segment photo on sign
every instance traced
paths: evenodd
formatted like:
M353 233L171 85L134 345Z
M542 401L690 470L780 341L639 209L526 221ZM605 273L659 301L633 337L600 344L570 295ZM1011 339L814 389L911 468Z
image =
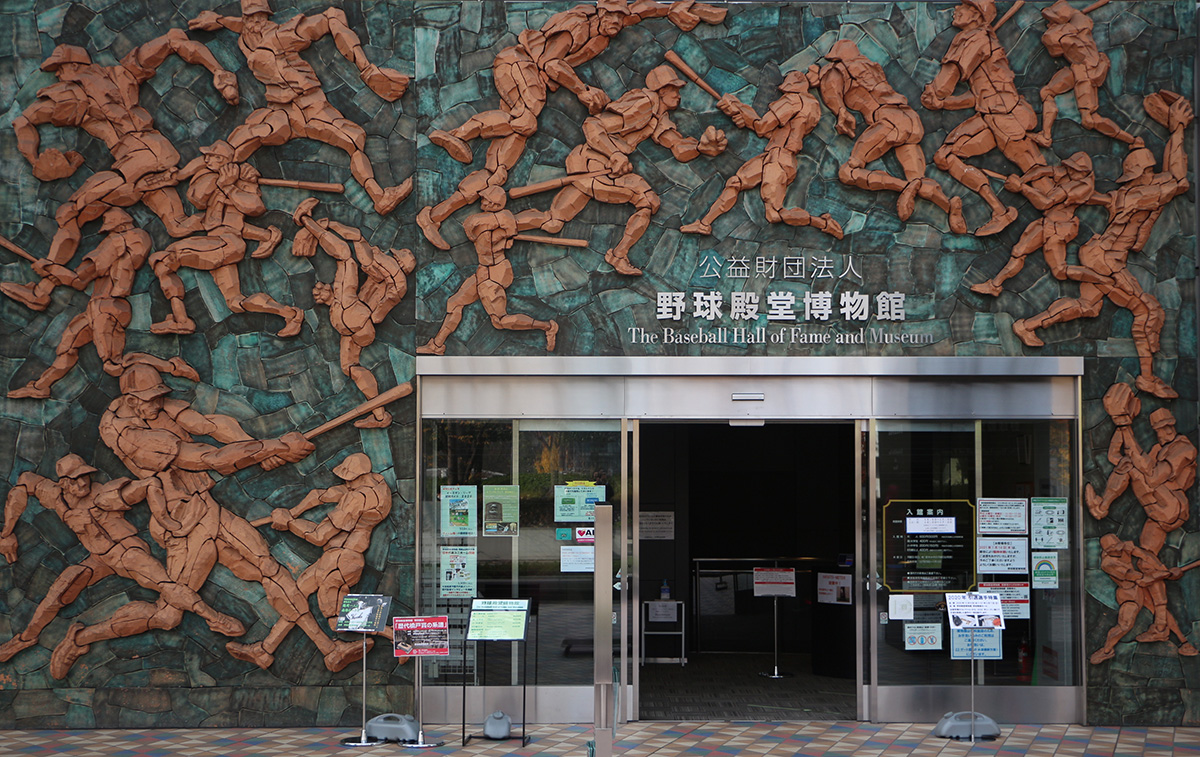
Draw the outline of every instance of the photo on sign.
M392 619L393 627L393 645L395 657L449 656L449 616L425 616L423 617L396 617Z
M372 595L352 594L344 597L337 620L335 630L349 632L374 633L385 629L387 616L391 602L391 597L384 595Z
M483 535L490 537L507 537L514 538L519 535L519 519L520 487L516 485L483 485Z

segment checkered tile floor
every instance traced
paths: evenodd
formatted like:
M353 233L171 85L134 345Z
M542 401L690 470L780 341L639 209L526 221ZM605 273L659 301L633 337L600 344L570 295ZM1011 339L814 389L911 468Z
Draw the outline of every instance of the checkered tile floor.
M1200 757L1200 728L1097 728L1061 725L1003 727L1000 739L973 744L930 737L932 724L875 724L837 721L783 722L657 722L630 723L619 730L613 753L627 757L726 757L730 755L787 755L843 757L1014 757L1021 754L1042 757ZM523 748L518 740L495 742L473 740L462 748L458 730L436 727L426 734L427 741L446 740L445 747L417 750L390 744L359 748L343 747L340 739L360 736L358 730L322 729L190 729L55 731L0 731L0 757L55 755L61 757L294 757L355 754L370 757L408 753L466 754L484 757L551 755L586 755L591 729L583 725L530 727L531 742Z

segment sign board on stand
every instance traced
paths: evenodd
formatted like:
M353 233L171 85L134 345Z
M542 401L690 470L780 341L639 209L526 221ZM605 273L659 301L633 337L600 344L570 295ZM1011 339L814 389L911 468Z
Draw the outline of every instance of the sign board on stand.
M779 596L796 597L795 570L791 568L754 568L754 596Z

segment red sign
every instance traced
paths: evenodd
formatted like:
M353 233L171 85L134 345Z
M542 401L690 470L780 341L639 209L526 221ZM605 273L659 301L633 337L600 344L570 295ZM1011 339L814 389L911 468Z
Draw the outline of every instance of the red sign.
M426 616L422 617L393 617L394 657L439 656L449 656L449 631L448 616Z

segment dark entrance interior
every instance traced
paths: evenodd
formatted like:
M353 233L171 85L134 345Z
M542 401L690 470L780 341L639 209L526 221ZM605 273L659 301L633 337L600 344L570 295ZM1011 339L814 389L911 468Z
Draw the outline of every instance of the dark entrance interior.
M679 665L680 637L668 634L646 636L646 665L641 668L640 719L733 720L855 719L856 715L854 605L818 602L818 573L851 574L855 535L854 424L779 423L756 427L732 427L726 424L643 424L641 428L641 510L645 519L650 512L673 513L675 538L641 540L641 599L658 600L665 580L673 600L683 600L686 617L687 665ZM776 680L761 675L775 671L775 600L753 595L753 568L782 567L796 569L796 597L778 599L779 670L791 675ZM678 626L662 621L645 625L648 631L674 630Z

